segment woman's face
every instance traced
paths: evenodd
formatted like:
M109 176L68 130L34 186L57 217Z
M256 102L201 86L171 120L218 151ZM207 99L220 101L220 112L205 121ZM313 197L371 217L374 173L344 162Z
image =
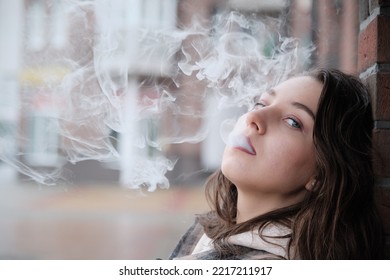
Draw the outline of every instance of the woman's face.
M253 109L239 119L234 130L230 135L228 143L223 156L221 169L224 175L237 186L239 190L255 191L257 193L265 193L278 196L282 198L290 196L302 191L314 179L316 167L313 140L313 127L319 99L322 88L322 84L313 78L309 77L297 77L284 82L262 95Z

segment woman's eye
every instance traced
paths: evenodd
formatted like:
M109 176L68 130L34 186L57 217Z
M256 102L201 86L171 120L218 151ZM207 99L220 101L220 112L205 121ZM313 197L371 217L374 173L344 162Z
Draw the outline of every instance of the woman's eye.
M286 121L290 126L297 129L301 129L302 127L300 123L294 119L292 118L287 118Z

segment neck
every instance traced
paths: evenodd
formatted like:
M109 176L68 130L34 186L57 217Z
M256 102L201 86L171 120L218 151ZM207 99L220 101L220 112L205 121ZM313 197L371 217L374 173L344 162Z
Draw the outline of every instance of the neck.
M238 192L237 205L237 215L236 219L237 223L241 223L274 210L293 205L297 203L302 200L305 194L306 193L302 192L293 196L282 196L279 194L269 193L249 192L241 191L237 188Z

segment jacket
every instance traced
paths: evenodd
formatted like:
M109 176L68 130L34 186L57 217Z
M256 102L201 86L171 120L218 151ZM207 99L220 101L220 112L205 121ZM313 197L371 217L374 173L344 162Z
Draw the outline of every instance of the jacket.
M238 249L238 254L231 253L226 255L221 256L214 248L212 244L212 240L204 233L203 226L202 227L197 218L193 224L182 237L174 250L168 259L173 259L192 260L190 259L209 260L224 259L228 260L273 259L288 259L287 249L287 245L289 241L289 237L277 238L278 237L289 235L290 230L281 226L277 226L272 224L264 228L263 233L263 238L258 235L257 231L241 233L230 237L227 241Z

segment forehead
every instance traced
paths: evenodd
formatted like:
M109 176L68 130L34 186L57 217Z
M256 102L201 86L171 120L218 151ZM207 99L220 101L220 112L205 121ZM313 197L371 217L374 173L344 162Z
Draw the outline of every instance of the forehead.
M318 99L321 93L323 87L322 83L311 77L307 76L298 77L292 78L283 82L272 89L271 93L274 92L274 94L281 95L281 97L289 98L307 99L305 98L315 97Z

